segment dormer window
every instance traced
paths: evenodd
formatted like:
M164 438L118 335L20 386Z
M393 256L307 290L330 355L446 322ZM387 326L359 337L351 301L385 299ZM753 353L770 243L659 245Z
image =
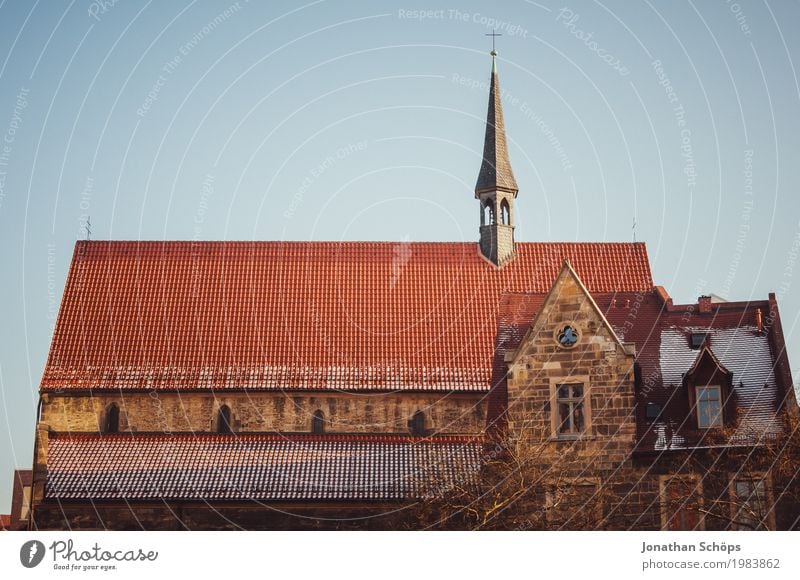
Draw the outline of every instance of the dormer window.
M697 350L701 348L706 342L708 336L708 332L691 332L690 342L692 350Z
M722 401L721 390L720 386L697 386L695 388L697 419L698 427L703 429L719 427L723 427Z
M684 377L684 387L687 391L688 397L689 409L692 416L690 422L698 429L711 429L720 428L733 423L735 415L735 398L732 394L732 386L733 374L725 368L706 343L702 348L695 361Z
M647 402L645 409L646 418L648 422L652 422L656 421L661 416L662 408L660 404L653 402Z

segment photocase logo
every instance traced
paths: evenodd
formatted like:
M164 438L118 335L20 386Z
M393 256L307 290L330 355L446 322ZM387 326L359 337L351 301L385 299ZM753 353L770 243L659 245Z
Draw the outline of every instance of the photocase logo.
M40 564L45 555L45 547L43 543L37 540L30 540L23 544L20 550L20 560L23 566L27 568L33 568Z

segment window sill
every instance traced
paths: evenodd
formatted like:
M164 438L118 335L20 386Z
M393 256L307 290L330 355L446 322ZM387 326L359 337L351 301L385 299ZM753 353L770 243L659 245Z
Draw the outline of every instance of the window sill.
M562 435L550 436L547 440L554 442L585 441L594 440L597 438L593 435L589 434L581 434L577 435Z

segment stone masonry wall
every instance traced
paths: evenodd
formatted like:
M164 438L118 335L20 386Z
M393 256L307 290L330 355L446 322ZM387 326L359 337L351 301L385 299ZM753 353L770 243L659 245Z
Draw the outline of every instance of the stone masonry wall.
M601 470L614 470L623 465L630 465L630 457L635 441L635 402L633 369L634 355L620 345L597 311L572 271L564 268L536 320L535 326L521 346L516 359L509 366L508 386L509 406L509 426L512 433L528 432L549 442L548 452L555 456L561 455L568 448L573 451L577 449L588 465ZM587 431L577 440L558 440L553 423L555 384L582 382L590 408ZM559 330L568 324L578 329L579 341L571 348L565 348L558 344L556 337Z
M310 432L313 413L320 409L324 414L326 432L409 433L408 422L417 411L423 411L426 419L425 425L428 432L478 434L485 428L486 405L482 394L391 393L387 394L250 392L184 393L153 391L127 394L110 393L43 395L42 422L55 432L97 432L106 408L113 402L120 407L120 429L142 432L165 432L212 431L218 408L222 405L230 406L235 430L243 432Z

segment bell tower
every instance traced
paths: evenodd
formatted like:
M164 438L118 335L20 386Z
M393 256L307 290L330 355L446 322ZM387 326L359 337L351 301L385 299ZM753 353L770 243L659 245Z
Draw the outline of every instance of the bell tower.
M502 108L502 97L499 85L496 63L497 51L491 50L492 64L488 108L482 162L475 189L475 196L480 202L480 250L483 256L500 268L515 255L514 233L515 213L514 205L518 189L508 157L507 145Z

